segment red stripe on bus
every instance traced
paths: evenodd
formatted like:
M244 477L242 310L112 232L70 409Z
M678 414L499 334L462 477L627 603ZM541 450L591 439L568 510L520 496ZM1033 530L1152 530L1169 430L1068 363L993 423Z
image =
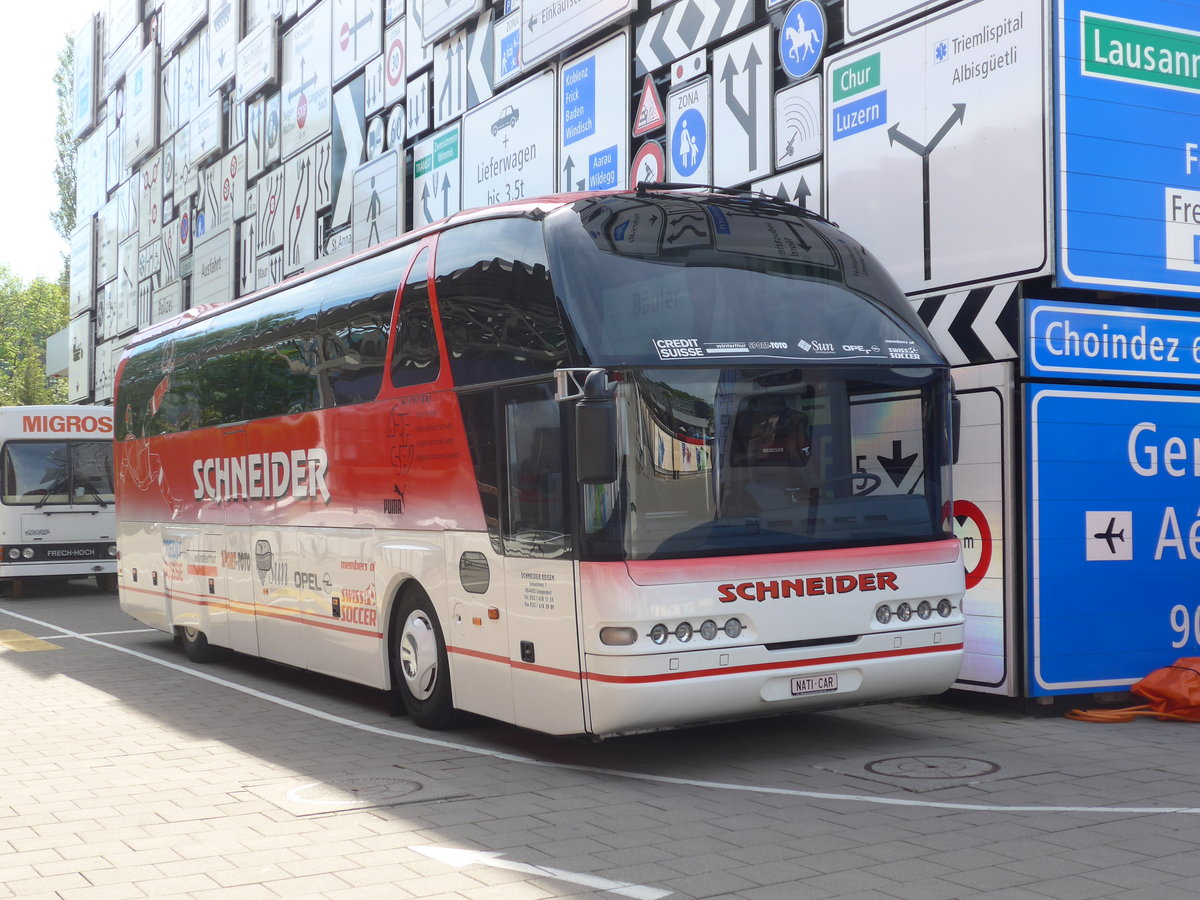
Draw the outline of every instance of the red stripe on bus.
M571 670L566 670L512 660L507 657L456 646L447 646L447 652L470 657L509 666L514 669L576 680L582 679L581 673Z
M268 608L253 607L218 597L209 598L204 596L173 590L170 599L191 605L203 607L215 607L244 615L258 616L296 623L338 632L378 639L383 637L382 632L366 630L344 625L331 621L308 618L316 614L295 610L278 611ZM139 593L166 600L166 595L160 592L139 588L126 587L122 589L132 593Z

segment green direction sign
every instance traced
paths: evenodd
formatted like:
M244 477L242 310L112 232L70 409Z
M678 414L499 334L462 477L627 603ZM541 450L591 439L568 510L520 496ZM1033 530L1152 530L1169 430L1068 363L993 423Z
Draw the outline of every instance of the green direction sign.
M1082 12L1082 73L1086 75L1154 86L1170 89L1200 93L1200 32L1166 27Z
M833 69L831 74L832 94L834 102L880 87L881 82L881 74L880 53L874 53L845 66Z
M460 133L459 129L455 128L448 132L433 138L431 152L414 160L414 177L419 177L429 174L432 170L448 163L456 162L459 157L459 145Z

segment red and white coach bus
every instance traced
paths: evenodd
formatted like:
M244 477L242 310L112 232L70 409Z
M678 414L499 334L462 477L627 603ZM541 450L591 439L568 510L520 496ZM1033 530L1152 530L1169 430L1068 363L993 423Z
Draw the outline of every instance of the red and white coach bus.
M116 377L116 459L122 608L146 624L175 634L195 661L219 646L392 691L417 724L443 728L461 709L548 733L605 735L941 692L955 680L962 656L964 570L948 518L952 404L949 368L895 283L862 247L823 219L759 195L643 184L636 192L566 195L468 212L245 299L187 312L131 341Z
M24 580L49 576L94 577L100 590L115 590L117 550L113 484L112 410L106 407L51 405L0 408L0 583L17 595Z

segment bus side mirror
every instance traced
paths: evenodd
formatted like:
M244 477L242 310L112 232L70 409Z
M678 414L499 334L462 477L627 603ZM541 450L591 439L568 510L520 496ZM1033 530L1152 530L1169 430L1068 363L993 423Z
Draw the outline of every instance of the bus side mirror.
M956 465L959 460L959 456L961 440L961 401L957 396L953 396L951 404L951 427L952 461Z
M607 373L603 370L596 370L588 374L584 382L582 399L577 402L575 413L577 472L578 481L582 484L610 484L617 478L616 452L616 422L615 405L607 387Z

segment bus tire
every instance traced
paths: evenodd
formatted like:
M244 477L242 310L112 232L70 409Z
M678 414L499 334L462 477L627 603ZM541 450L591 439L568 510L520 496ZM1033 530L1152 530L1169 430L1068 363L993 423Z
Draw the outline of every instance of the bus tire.
M112 593L117 591L117 577L115 573L103 573L95 575L96 584L99 591L107 593Z
M197 663L203 663L211 661L215 658L215 649L210 645L206 636L201 630L188 626L179 626L176 632L182 644L185 654L190 661Z
M435 731L449 727L458 719L452 700L447 651L441 628L427 594L419 588L408 590L400 603L399 613L394 620L396 632L392 644L392 661L394 685L409 715L416 724Z

